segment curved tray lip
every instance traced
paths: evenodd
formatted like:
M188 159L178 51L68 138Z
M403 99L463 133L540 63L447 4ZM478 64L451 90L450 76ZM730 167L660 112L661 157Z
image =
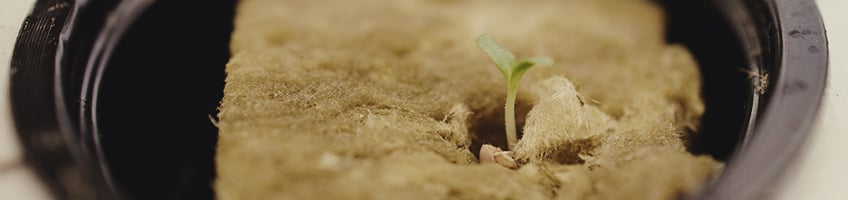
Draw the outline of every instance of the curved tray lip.
M96 92L104 63L108 62L110 52L130 25L154 0L122 0L116 1L94 0L37 0L23 23L32 25L21 28L11 60L17 63L17 67L26 69L12 77L10 94L16 131L24 150L25 164L35 170L41 181L47 185L53 197L60 199L124 199L128 198L112 180L110 171L105 164L97 133L90 128L95 122L92 117L95 107L88 101L96 101ZM85 68L85 77L67 76L73 68ZM74 41L81 37L90 37L94 40ZM45 144L45 138L49 139L50 144Z
M777 41L775 48L776 64L769 75L762 72L764 66L759 66L761 71L760 76L771 75L771 77L761 77L768 79L768 93L760 98L760 107L756 116L752 118L752 129L738 151L728 163L724 172L696 199L760 199L770 197L772 188L779 186L785 171L800 152L805 141L811 133L813 125L815 124L826 86L828 67L828 43L821 15L813 0L761 0L769 6L777 26L769 35Z
M85 65L85 72L81 83L85 85L79 95L83 100L88 99L92 103L80 105L79 127L79 131L86 139L91 141L90 145L94 155L85 155L96 161L108 190L116 197L120 199L125 199L128 197L122 189L115 181L110 168L107 164L106 157L101 144L101 134L98 128L97 112L98 106L98 94L104 71L114 49L131 25L148 7L155 0L123 0L108 14L107 18L109 19L99 32L92 48L91 53ZM58 75L56 82L60 82Z

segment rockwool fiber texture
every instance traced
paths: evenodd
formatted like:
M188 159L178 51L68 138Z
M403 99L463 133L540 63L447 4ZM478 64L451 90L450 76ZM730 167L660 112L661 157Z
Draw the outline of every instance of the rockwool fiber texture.
M244 0L239 2L231 45L232 57L226 69L228 75L220 112L215 189L218 199L673 199L696 192L720 170L722 164L706 156L695 156L686 151L684 135L697 130L704 107L701 97L698 67L685 47L664 42L663 10L648 0ZM520 57L543 55L554 58L554 66L532 69L523 77L518 95L518 120L524 136L513 150L521 167L514 171L495 164L479 164L474 154L484 138L503 141L503 110L507 84L490 59L474 44L474 37L487 32Z

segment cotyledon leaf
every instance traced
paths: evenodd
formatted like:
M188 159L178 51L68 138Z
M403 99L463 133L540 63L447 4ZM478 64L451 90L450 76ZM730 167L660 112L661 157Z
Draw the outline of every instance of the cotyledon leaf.
M516 61L516 57L509 51L499 45L494 39L494 38L487 34L484 34L477 37L476 42L479 48L481 48L484 52L488 54L498 67L505 77L509 77L509 75L513 72L511 68Z
M513 65L511 67L511 75L510 80L520 79L523 74L529 69L535 66L543 67L553 65L553 59L549 57L534 57L526 59L522 59Z

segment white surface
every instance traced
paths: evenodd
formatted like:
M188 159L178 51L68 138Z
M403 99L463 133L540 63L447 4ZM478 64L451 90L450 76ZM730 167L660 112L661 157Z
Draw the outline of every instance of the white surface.
M12 52L16 39L24 18L28 15L35 0L0 0L0 199L25 199L29 200L42 199L49 199L46 188L38 181L33 173L22 164L22 152L21 147L18 143L18 139L14 131L14 126L11 119L11 107L9 99L9 77Z
M18 162L21 158L21 152L11 119L9 96L9 77L10 63L12 51L20 26L30 9L29 6L35 1L31 0L0 0L0 16L0 95L0 126L0 166L7 165L11 162Z
M848 154L848 112L848 70L848 10L848 0L818 0L819 8L822 13L829 41L830 63L826 93L813 137L808 139L804 151L796 162L798 165L793 168L785 179L782 187L778 192L777 199L793 200L800 199L844 200L848 199Z
M22 167L18 167L10 170L4 170L0 175L0 198L11 200L28 200L49 199L51 198L43 187L40 187L41 183L36 180L38 180L30 170Z

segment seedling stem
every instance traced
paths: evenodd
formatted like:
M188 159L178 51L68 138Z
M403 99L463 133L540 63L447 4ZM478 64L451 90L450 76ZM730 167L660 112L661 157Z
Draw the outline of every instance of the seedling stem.
M516 56L501 46L488 34L483 34L476 38L477 44L483 51L489 55L503 75L507 83L507 95L505 109L505 125L508 145L510 149L514 149L514 146L517 142L517 134L515 118L515 102L519 83L521 78L525 72L534 66L548 66L553 64L553 60L549 57L534 57L526 59L522 59L516 62Z

